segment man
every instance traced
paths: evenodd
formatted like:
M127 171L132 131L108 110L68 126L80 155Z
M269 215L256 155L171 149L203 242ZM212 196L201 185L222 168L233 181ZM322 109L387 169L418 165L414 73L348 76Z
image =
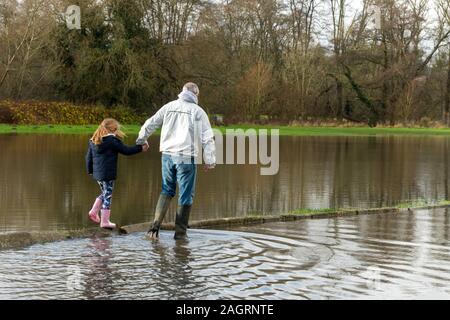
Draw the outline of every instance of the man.
M199 87L194 83L190 82L185 84L178 100L173 101L165 105L153 116L145 122L140 131L136 144L141 145L146 144L149 137L156 129L161 128L160 147L162 154L162 190L156 207L154 221L148 232L151 237L158 237L161 223L168 210L171 199L175 196L177 182L179 187L179 195L175 226L175 239L185 239L195 189L196 171L196 160L199 155L199 140L202 147L206 170L214 168L216 163L214 135L207 114L198 104Z

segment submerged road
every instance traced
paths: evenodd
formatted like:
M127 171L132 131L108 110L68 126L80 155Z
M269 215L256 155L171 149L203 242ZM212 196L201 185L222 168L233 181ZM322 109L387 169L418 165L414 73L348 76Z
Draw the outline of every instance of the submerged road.
M0 251L0 299L32 298L37 299L65 298L98 299L327 299L354 299L379 298L383 299L450 298L450 214L447 208L393 214L378 214L315 220L304 220L289 222L276 222L227 230L190 230L190 239L186 242L174 242L171 231L162 231L160 240L155 242L144 239L143 233L120 236L71 240L35 245L21 249Z

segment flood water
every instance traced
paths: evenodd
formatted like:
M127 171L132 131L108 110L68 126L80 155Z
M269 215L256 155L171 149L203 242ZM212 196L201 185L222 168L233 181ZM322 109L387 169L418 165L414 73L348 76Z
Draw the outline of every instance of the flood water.
M145 240L142 233L120 236L64 241L33 246L19 250L0 250L0 299L7 299L192 299L359 299L363 298L398 299L450 299L450 215L446 209L416 211L412 213L370 215L330 219L272 223L240 228L233 231L190 230L188 242L174 242L171 232L163 231L159 242Z
M225 230L189 230L189 242L174 242L172 232L163 231L158 242L146 240L143 233L105 238L90 238L35 245L21 249L0 251L0 299L72 299L221 299L342 299L349 298L450 299L450 213L446 208L395 214L386 214L315 220L271 223ZM255 213L275 214L301 208L381 207L418 199L435 200L449 199L449 139L443 137L280 137L280 170L276 176L260 176L260 165L220 165L208 174L199 170L192 220L239 216ZM0 232L8 231L70 229L91 226L86 214L98 192L96 183L85 173L84 156L87 144L87 136L27 135L0 135ZM119 176L113 198L113 220L123 225L151 220L160 191L161 175L157 136L150 140L151 152L127 158L123 156L119 162ZM175 205L168 219L173 220Z
M400 202L418 199L436 200L447 199L449 195L449 139L444 137L280 137L280 172L274 176L260 176L260 165L219 165L213 171L206 173L199 169L196 195L191 220L225 217L242 216L250 213L277 214L300 208L382 207L394 205ZM72 229L88 226L87 212L98 193L97 185L85 172L84 157L88 136L46 135L0 135L0 231ZM150 139L151 150L147 153L119 160L119 175L113 197L112 214L113 220L123 225L151 220L161 187L160 157L158 136ZM173 220L176 208L173 204L168 219Z

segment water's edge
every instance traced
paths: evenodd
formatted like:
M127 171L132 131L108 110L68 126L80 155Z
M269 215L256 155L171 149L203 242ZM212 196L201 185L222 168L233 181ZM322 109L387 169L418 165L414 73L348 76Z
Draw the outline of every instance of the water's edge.
M261 224L271 222L290 221L294 221L306 219L323 219L349 216L373 214L393 214L403 212L411 212L414 210L421 210L441 208L450 208L450 203L443 205L434 205L410 208L399 208L395 207L389 208L356 209L352 210L345 210L333 212L319 212L303 214L292 214L272 215L262 216L264 215L227 218L212 219L193 221L189 224L189 228L196 229L223 228L235 226ZM77 230L63 230L36 232L14 232L0 233L0 250L11 249L17 249L33 245L64 240L92 237L107 237L115 233L124 235L139 232L144 232L148 230L151 222L132 224L133 225L122 226L113 232L97 228L89 228ZM174 223L164 223L160 228L166 230L174 230Z

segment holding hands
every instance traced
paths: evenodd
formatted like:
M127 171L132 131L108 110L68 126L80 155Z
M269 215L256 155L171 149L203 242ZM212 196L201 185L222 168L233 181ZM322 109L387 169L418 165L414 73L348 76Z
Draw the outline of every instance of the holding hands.
M142 150L143 152L147 152L149 148L149 145L147 141L146 143L142 145Z
M205 164L204 166L204 170L205 172L211 170L215 168L215 164Z

